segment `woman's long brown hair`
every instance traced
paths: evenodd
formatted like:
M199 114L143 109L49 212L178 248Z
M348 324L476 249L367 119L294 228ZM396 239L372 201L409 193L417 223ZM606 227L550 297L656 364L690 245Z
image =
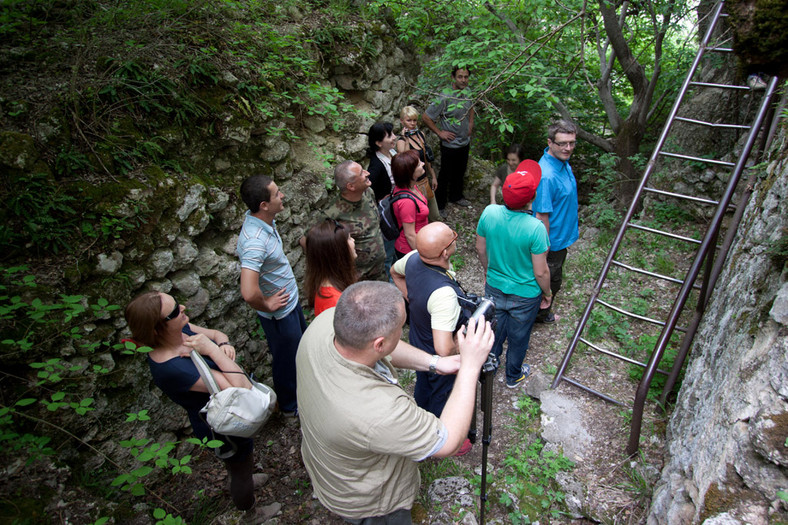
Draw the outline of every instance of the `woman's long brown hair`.
M321 283L328 281L332 286L341 291L357 281L357 272L348 242L348 232L342 224L332 219L326 219L310 229L306 238L306 256L305 289L310 306L314 306L315 296L319 291Z

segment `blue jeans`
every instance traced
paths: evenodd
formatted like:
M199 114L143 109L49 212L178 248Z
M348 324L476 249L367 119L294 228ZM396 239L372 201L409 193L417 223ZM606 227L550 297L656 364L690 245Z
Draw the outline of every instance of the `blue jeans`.
M296 354L301 337L306 328L306 324L301 307L297 305L293 311L282 319L270 319L262 317L258 313L258 318L265 333L272 359L272 370L274 389L277 395L279 406L282 411L289 412L295 411L297 407L296 390Z
M499 359L502 353L504 340L509 340L506 361L506 379L509 384L514 383L522 374L521 369L529 344L531 332L538 313L542 295L532 298L526 298L511 294L506 294L486 283L485 288L486 295L492 298L495 305L497 324L493 352Z

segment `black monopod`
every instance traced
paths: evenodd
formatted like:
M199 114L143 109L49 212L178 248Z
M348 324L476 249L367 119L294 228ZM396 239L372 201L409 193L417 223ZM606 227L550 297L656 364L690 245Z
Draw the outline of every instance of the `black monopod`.
M491 441L492 427L492 406L494 374L499 365L498 358L491 352L482 367L479 379L481 393L480 398L481 409L483 413L482 440L482 463L480 497L480 525L485 525L485 509L487 500L486 481L489 445ZM490 298L481 298L471 318L478 322L491 321L491 327L495 330L495 306ZM477 434L476 407L474 407L473 417L468 436L471 442L475 443Z

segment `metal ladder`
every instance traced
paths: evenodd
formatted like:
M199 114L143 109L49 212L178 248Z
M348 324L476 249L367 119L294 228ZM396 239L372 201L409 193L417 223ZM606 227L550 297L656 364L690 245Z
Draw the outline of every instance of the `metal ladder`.
M720 1L712 12L709 26L643 174L642 178L605 261L582 316L551 385L554 390L564 381L614 404L627 405L566 375L567 367L580 342L593 351L645 369L633 401L630 435L626 453L631 455L638 451L644 406L649 388L656 373L665 374L667 378L661 399L662 404L675 384L698 326L734 237L737 226L749 197L752 184L743 192L715 261L715 252L723 219L730 206L734 194L760 130L765 120L778 84L778 78L772 77L765 91L752 126L708 122L676 116L690 88L705 89L750 90L747 86L708 83L692 81L706 52L732 54L733 50L725 44L709 45L718 23L728 15L723 13L724 1ZM612 266L635 273L681 286L666 320L662 321L634 313L598 298ZM597 304L630 318L661 326L661 332L646 364L603 347L590 341L582 336L594 308ZM683 280L649 271L615 259L626 233L631 230L639 230L698 245L694 258ZM702 205L715 206L715 212L702 241L638 224L632 221L636 211L640 209L642 198L647 194L659 195L663 198L679 199ZM712 165L731 169L730 179L719 201L657 189L648 185L660 157ZM748 132L747 141L736 163L664 151L667 139L675 120L698 126L744 131ZM658 366L674 331L684 332L684 336L671 371L660 370ZM686 328L677 326L678 319L692 290L698 290L699 294L693 318ZM701 285L696 282L704 262L706 267Z

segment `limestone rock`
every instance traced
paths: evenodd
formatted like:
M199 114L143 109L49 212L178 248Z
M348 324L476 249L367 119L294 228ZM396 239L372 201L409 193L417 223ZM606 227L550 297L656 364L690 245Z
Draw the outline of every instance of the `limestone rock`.
M435 480L428 489L428 496L433 503L438 503L444 506L459 505L467 508L471 508L476 504L476 499L472 494L472 488L469 481L463 477L455 476Z
M545 441L558 444L563 447L563 454L573 461L580 461L585 457L587 448L592 440L583 423L583 413L573 400L555 391L544 391L541 397L541 411L542 436Z
M788 283L784 283L777 294L769 314L774 321L788 327Z
M180 222L184 222L188 218L191 213L199 207L204 205L203 192L204 194L205 188L200 184L194 184L189 187L184 197L183 197L181 205L176 212L176 216Z
M123 263L123 256L119 251L114 251L108 254L103 253L98 255L98 262L96 268L96 272L101 275L114 275L121 267Z
M162 278L174 268L174 256L171 250L165 249L159 249L152 254L148 262L148 268L150 276L154 278Z
M290 150L290 146L287 142L271 137L264 142L264 146L260 154L260 158L265 161L271 163L275 163L280 161L286 157Z
M200 287L200 277L196 272L190 271L178 271L170 276L170 278L176 291L186 297L190 297L196 293Z
M204 246L199 249L199 253L194 261L194 268L201 276L208 276L214 273L219 263L220 258L212 248L206 247Z
M181 236L175 240L173 247L174 263L177 268L182 268L192 263L197 257L199 252L195 243L188 237Z
M41 155L36 148L33 137L26 134L9 131L0 132L0 165L8 169L31 170Z

